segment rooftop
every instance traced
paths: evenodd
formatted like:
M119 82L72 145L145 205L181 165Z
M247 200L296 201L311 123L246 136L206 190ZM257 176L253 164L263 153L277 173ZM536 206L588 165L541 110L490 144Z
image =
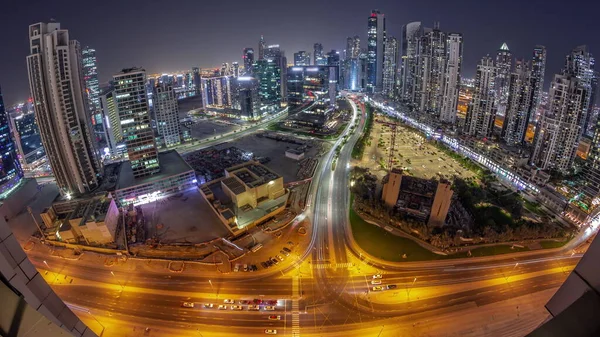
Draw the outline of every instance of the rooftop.
M158 157L160 169L158 173L144 177L134 178L130 162L126 161L121 163L115 190L125 189L131 187L150 183L187 172L193 172L193 170L174 149L169 151L159 152Z

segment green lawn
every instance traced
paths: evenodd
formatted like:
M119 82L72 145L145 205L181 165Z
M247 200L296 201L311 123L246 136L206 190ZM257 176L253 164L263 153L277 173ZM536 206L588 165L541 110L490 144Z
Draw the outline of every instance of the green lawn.
M409 239L393 235L381 228L366 222L351 208L350 211L350 220L354 239L361 248L371 255L384 260L391 261L418 261L438 259L444 257L433 253ZM403 254L407 255L406 259L401 258Z
M560 241L546 240L548 241L540 241L540 245L541 245L543 249L547 249L558 248L562 247L570 240Z
M444 256L433 253L422 247L412 240L394 235L381 228L366 222L351 208L349 216L353 235L355 240L360 247L369 254L378 258L392 262L413 261L419 261L445 259L461 258L468 257L466 252ZM477 248L471 250L472 257L477 257L519 252L528 251L528 247L511 249L512 245L501 245ZM554 241L542 241L542 248L555 248L558 243ZM403 253L407 255L406 259L402 258ZM563 245L566 243L559 243Z

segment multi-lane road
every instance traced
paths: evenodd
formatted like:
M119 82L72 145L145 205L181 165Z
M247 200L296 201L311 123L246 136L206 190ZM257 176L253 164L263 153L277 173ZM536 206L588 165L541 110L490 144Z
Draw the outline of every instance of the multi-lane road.
M297 263L281 269L246 277L251 274L217 274L211 271L179 274L153 267L153 263L133 260L108 267L97 256L97 261L86 259L75 260L49 259L46 246L29 250L29 256L39 270L48 271L45 276L60 297L97 332L107 336L216 336L265 335L265 329L277 330L277 335L296 336L358 336L483 335L522 336L540 323L544 317L543 304L575 265L580 256L556 252L464 260L395 264L370 259L353 243L349 229L348 210L350 201L348 180L352 149L364 127L365 113L351 101L354 113L352 124L358 125L352 134L350 126L322 159L311 190L311 202L304 215L313 222L312 238L305 252L301 252ZM244 305L243 310L218 310L224 299L245 300L277 300L275 311L251 311ZM373 292L373 274L382 274L381 285L391 289ZM183 301L196 303L194 308L182 308ZM204 308L203 303L212 303L214 308ZM276 315L281 319L269 320L269 315ZM341 147L337 159L334 149Z

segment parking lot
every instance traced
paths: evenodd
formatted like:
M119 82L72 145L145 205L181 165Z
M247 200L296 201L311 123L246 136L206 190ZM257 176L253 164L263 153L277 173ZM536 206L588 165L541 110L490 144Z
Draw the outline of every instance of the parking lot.
M200 243L228 236L230 233L210 208L211 207L201 196L199 191L193 189L174 196L141 206L147 221L148 238L157 237L162 244L185 243Z
M422 134L398 124L394 152L393 166L397 168L401 168L408 172L414 176L428 179L433 178L438 179L442 177L450 179L455 175L464 178L475 177L473 172L461 166L459 162L444 153L428 142ZM392 130L390 126L374 121L373 128L371 134L371 145L366 149L362 159L361 166L367 167L382 177L387 170L388 161L391 142ZM384 121L390 123L396 123L390 119L379 116L375 120Z

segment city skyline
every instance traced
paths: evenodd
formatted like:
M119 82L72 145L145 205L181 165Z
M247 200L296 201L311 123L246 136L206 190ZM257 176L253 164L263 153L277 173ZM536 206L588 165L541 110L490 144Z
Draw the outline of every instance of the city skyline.
M20 32L24 21L29 24L54 18L68 26L72 36L83 45L94 46L98 57L98 72L101 84L107 82L112 74L124 67L143 66L149 73L189 69L196 66L204 68L218 67L223 62L241 61L242 49L249 47L257 49L260 35L264 35L267 44L280 44L290 62L293 53L302 50L312 51L314 43L321 42L325 50L344 50L347 37L357 35L361 38L362 48L366 47L365 21L372 9L378 9L385 15L387 35L401 37L402 25L418 20L428 27L439 21L443 31L463 33L464 42L464 57L462 72L463 77L474 77L477 62L483 56L494 53L503 42L507 43L515 57L528 57L536 44L546 45L548 52L548 59L545 83L546 90L554 74L561 69L564 54L577 45L588 44L593 55L600 39L585 23L593 11L585 11L576 18L561 18L561 25L553 24L560 13L557 1L546 3L546 10L541 11L539 6L527 4L516 14L512 13L509 5L494 10L494 17L472 16L473 20L465 20L465 13L474 11L489 12L490 6L469 1L461 4L421 4L411 3L409 7L383 1L370 4L354 2L344 3L344 11L336 10L336 3L321 5L322 10L315 12L311 4L295 10L300 12L309 11L313 22L309 25L303 25L303 15L286 16L287 11L283 5L274 3L242 11L228 11L231 15L225 20L216 21L204 15L197 29L183 28L188 13L208 12L240 7L238 3L200 4L185 2L178 6L169 6L169 10L161 9L156 5L141 7L140 20L129 20L122 25L113 25L121 31L113 31L112 25L97 31L95 22L110 12L108 4L89 5L85 8L98 14L90 17L77 12L78 7L68 2L48 7L44 5L36 6L34 11L24 10L23 4L8 4L4 13L13 13L2 20L3 31L7 32L3 42L8 50L14 51L0 56L0 82L4 87L6 104L9 105L29 97L24 59L27 52L27 37ZM171 18L174 23L162 28L158 39L154 33L150 39L144 32L152 28L145 18L159 12ZM272 10L274 20L253 20L263 7ZM202 33L210 25L215 26L217 34ZM562 34L565 26L578 34ZM153 53L140 53L146 47L152 46ZM339 25L331 25L331 21L343 22ZM118 16L111 12L111 17L118 21ZM107 34L115 36L110 39L105 38ZM139 6L129 2L126 6ZM203 48L209 44L216 48ZM529 20L517 20L525 16ZM189 40L197 41L190 45Z

